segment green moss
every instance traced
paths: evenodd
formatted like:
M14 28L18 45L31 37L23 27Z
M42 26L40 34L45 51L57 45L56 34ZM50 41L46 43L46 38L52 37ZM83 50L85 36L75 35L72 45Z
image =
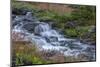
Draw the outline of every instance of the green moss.
M78 26L78 27L66 29L64 29L64 33L65 35L70 37L77 38L77 37L80 38L84 36L82 35L84 35L89 31L90 27L88 26L82 27L84 26Z
M45 21L43 20L53 20L53 18L52 18L54 15L55 14L50 11L45 11L43 10L37 13L35 13L36 17L41 21L41 20Z
M73 20L77 20L79 24L79 25L83 26L87 26L90 25L95 24L96 20L95 22L96 18L96 7L94 6L78 6L75 11L72 12L72 18ZM93 20L92 21L92 22L89 21Z
M75 30L77 29L66 29L65 31L64 29L64 33L66 36L73 37L77 37L78 35L77 31Z

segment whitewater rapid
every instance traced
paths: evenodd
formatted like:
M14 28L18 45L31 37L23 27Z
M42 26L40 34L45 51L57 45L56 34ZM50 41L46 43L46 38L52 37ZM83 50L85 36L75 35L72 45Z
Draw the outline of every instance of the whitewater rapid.
M36 45L39 49L39 50L43 51L41 50L46 50L44 51L48 50L51 51L49 50L54 51L52 50L57 51L58 51L64 54L64 56L73 56L77 57L78 55L83 54L90 57L93 61L95 58L95 46L82 43L78 40L77 39L65 38L64 35L60 34L57 30L53 29L52 26L45 22L41 22L36 19L35 18L35 22L30 12L29 12L25 15L17 16L17 14L13 20L12 19L14 26L13 24L12 31L13 32L17 32L22 33L25 35L23 36L19 36L21 37L25 37L26 40L29 40ZM31 30L34 32L28 32L30 31L27 26L28 26L29 23L31 26L28 27L33 29ZM33 24L33 27L32 25L30 24Z

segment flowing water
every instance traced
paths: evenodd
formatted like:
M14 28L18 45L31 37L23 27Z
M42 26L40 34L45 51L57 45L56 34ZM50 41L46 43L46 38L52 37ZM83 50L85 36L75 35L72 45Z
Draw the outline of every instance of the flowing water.
M29 12L25 15L21 15L19 16L15 15L15 18L12 19L13 26L12 27L12 33L13 31L15 32L19 32L24 33L26 40L28 39L29 40L33 43L35 43L35 45L39 48L40 52L42 50L46 50L44 51L49 50L53 51L58 51L64 54L64 56L73 56L78 57L78 55L83 54L89 57L90 58L92 59L90 60L95 60L95 46L81 43L80 41L76 39L66 38L65 39L64 35L60 34L57 30L53 29L52 26L45 22L41 22L37 20L38 19L32 17L30 12Z

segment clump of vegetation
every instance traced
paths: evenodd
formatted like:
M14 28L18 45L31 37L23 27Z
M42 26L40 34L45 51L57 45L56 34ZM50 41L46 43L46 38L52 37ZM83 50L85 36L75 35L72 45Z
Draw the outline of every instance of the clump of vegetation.
M35 12L36 13L40 11L39 9L38 9L34 6L35 4L34 5L30 3L23 2L19 2L15 0L12 0L11 6L12 8L12 13L17 12L15 14L19 15L22 14L26 14L26 12L32 12L33 16Z
M67 37L73 37L74 38L78 36L78 31L75 30L77 29L65 29L64 32L65 35L67 35Z
M36 50L37 50L35 46L33 44L25 42L13 42L13 56L12 54L13 58L13 61L12 59L13 66L25 65L38 64L45 64L49 62L46 62L46 60L42 58Z
M67 37L79 38L83 37L84 34L88 33L91 27L89 26L83 26L85 27L81 26L78 26L74 28L68 28L70 29L66 28L68 29L64 29L64 34L68 36Z

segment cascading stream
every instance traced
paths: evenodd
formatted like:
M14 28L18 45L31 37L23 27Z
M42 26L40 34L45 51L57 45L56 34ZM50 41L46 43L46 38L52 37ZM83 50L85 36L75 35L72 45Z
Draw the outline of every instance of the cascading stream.
M56 30L54 29L52 29L52 28L49 24L45 22L33 21L34 20L33 18L32 20L32 15L30 14L31 16L28 17L31 17L31 18L30 22L29 19L28 21L24 19L28 19L28 18L25 17L29 15L27 14L23 16L18 16L13 20L15 25L13 26L12 33L13 31L20 32L21 32L25 34L25 38L28 38L25 40L29 39L28 40L30 39L31 42L36 44L37 48L38 46L40 50L49 50L53 51L52 50L61 52L62 53L66 56L74 56L76 57L81 54L84 54L92 58L92 61L95 57L95 46L92 46L85 44L82 43L76 39L72 39L66 38ZM26 27L28 26L29 27L30 29L26 30L28 29L23 26L26 24L24 23L27 23ZM31 27L29 26L28 25L30 23L34 25L34 26ZM32 29L33 33L28 32L31 31L29 30ZM21 19L16 19L19 18ZM33 29L34 27L34 31Z

